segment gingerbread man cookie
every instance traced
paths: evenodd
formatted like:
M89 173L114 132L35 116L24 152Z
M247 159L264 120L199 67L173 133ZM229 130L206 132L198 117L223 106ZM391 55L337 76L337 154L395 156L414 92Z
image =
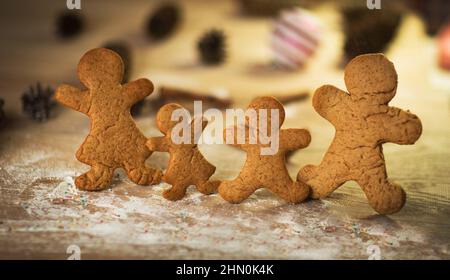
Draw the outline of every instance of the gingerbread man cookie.
M163 195L166 199L174 201L181 199L185 196L187 188L191 185L195 185L198 191L204 194L210 194L216 192L218 186L221 181L208 181L215 171L216 168L205 159L198 149L195 132L194 119L190 124L190 143L175 143L172 138L172 130L177 123L171 120L173 112L178 109L184 109L180 104L170 103L160 108L157 114L157 126L164 136L160 137L152 137L146 142L149 149L155 151L168 152L170 156L168 167L162 179L173 186L169 189L164 191ZM206 127L207 122L202 120L202 130Z
M402 188L388 180L382 148L382 144L388 142L399 144L414 144L420 136L422 131L421 123L418 117L406 111L393 107L388 106L389 101L395 96L397 87L397 74L393 65L383 54L369 54L356 57L345 67L345 83L349 93L330 85L323 86L316 90L313 100L313 106L319 114L333 124L336 130L334 139L319 166L307 165L299 171L298 178L311 186L313 199L325 197L347 181L352 180L356 181L365 193L370 205L378 212L382 214L390 214L399 211L405 203L406 195Z
M274 194L291 203L297 203L302 201L308 197L309 193L309 187L305 184L301 182L294 182L289 175L286 167L285 156L288 151L294 151L305 147L309 145L311 138L309 132L303 129L279 129L284 121L285 113L282 104L272 97L261 97L252 101L248 108L256 110L257 114L257 126L253 125L247 120L245 126L245 142L242 144L237 143L237 138L232 145L242 149L247 153L247 159L240 173L237 178L231 181L223 181L219 187L219 194L226 200L232 203L240 203L260 188L266 188ZM265 118L260 114L261 110L278 110L278 121L277 130L279 134L278 150L273 154L261 154L262 148L269 145L261 143L259 136L256 143L251 143L249 135L261 135L259 122L267 122L268 128L274 120L271 113L265 114ZM234 138L238 134L236 125L234 128Z
M77 187L84 190L102 190L109 186L113 177L113 173L116 168L124 168L129 178L137 184L143 185L159 183L162 175L161 171L146 166L145 161L152 153L145 145L147 139L136 126L130 114L130 106L143 99L153 92L153 84L148 79L141 79L122 85L124 69L123 63L119 55L109 49L99 48L88 51L80 60L77 71L80 81L86 86L88 90L80 90L69 85L61 85L56 92L56 98L59 102L68 107L83 113L89 116L91 123L89 134L76 154L78 160L91 166L90 171L76 178L75 182Z

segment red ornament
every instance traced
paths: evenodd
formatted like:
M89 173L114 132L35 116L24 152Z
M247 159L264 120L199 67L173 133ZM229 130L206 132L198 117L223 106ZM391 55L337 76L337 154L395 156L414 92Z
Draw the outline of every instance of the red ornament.
M438 41L439 53L439 64L443 69L450 70L450 24L449 24L440 32Z

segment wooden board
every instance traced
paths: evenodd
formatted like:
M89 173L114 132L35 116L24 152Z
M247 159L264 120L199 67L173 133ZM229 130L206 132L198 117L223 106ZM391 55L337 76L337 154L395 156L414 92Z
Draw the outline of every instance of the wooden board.
M53 15L64 7L65 1L48 1L7 1L0 11L0 61L0 94L6 101L7 125L0 130L0 258L40 258L63 259L69 257L65 250L72 244L81 247L81 258L121 258L170 259L174 258L281 259L366 259L373 254L371 244L379 247L382 259L450 259L450 219L450 112L449 89L442 86L450 77L435 70L434 40L424 37L420 21L412 15L406 16L396 39L387 54L394 62L399 74L399 90L392 104L413 111L423 120L424 133L415 146L384 145L388 169L391 178L403 186L408 195L408 202L400 213L389 216L379 216L369 207L362 192L355 183L349 182L326 199L306 202L299 205L289 205L262 190L240 205L229 205L217 195L203 196L191 189L184 200L173 203L162 198L161 192L167 185L140 187L132 183L119 171L111 189L101 192L80 192L73 187L73 178L89 168L75 160L74 153L88 132L88 118L78 113L58 107L55 117L45 124L37 124L20 115L20 96L29 84L38 81L55 85L64 82L77 83L75 71L79 58L85 51L111 39L124 39L132 44L134 52L133 77L148 77L158 85L181 86L196 90L226 89L233 98L237 106L243 106L255 96L269 93L280 95L294 91L312 90L320 85L329 83L343 88L343 72L338 66L341 55L342 35L337 24L339 18L331 4L322 5L316 11L324 23L324 39L315 59L302 71L288 73L267 67L270 55L267 41L270 35L270 18L243 18L232 1L219 1L212 10L210 1L183 1L184 21L174 36L163 42L148 43L142 32L143 21L155 3L150 1L81 1L89 27L81 37L68 41L59 41L52 33ZM333 136L333 127L313 110L309 100L287 104L285 127L303 127L310 130L313 138L310 147L295 154L289 161L289 170L294 177L302 165L319 163ZM197 63L195 44L198 37L209 27L223 28L228 35L228 61L220 67L204 67ZM216 179L228 179L237 175L245 157L242 152L223 145L202 145L201 150L209 160L217 166ZM147 112L136 121L147 136L160 135L155 127L153 113ZM167 154L155 153L148 162L163 168L167 165Z

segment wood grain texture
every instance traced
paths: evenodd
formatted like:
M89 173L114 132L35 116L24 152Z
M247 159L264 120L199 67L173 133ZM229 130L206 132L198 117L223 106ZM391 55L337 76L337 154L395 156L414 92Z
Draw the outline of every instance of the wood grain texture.
M30 84L38 80L55 85L62 83L77 84L75 69L79 59L84 52L111 39L124 38L133 45L135 65L131 74L133 78L143 77L151 79L156 86L165 85L207 92L213 89L225 89L234 98L236 106L245 106L254 96L266 93L311 91L324 84L332 84L344 90L343 71L337 66L341 55L342 35L337 24L339 18L333 6L323 5L316 10L324 23L324 39L315 59L303 71L288 73L266 67L270 54L267 42L270 31L270 19L242 18L232 1L222 1L212 10L208 1L183 1L184 21L172 38L160 43L148 43L141 30L144 19L156 2L142 1L83 1L83 11L89 27L78 39L67 41L56 40L52 31L53 14L64 8L65 1L48 1L6 1L0 11L0 61L0 94L6 101L7 125L0 130L0 259L15 258L25 259L36 258L65 259L67 247L72 244L80 245L82 258L140 258L151 259L230 258L330 259L369 258L367 248L371 245L379 246L382 259L450 259L450 105L448 89L435 85L450 77L435 70L434 41L423 35L422 26L418 19L411 15L406 16L400 30L387 55L395 64L399 77L398 92L391 105L410 110L422 119L423 135L414 146L384 145L388 173L391 179L403 186L408 196L407 204L398 214L387 216L376 215L355 183L347 183L327 199L310 201L299 205L289 205L262 189L240 205L231 205L220 199L219 195L204 196L190 189L186 198L177 202L168 202L160 193L169 186L140 187L131 182L119 170L111 189L101 192L79 192L73 186L72 179L89 168L76 161L74 154L88 132L88 119L82 114L59 107L54 118L43 124L33 123L20 114L20 94ZM287 105L285 127L308 128L312 136L311 146L292 155L288 168L293 179L302 165L319 163L333 137L333 127L313 110L310 99ZM209 27L223 28L228 35L228 59L226 64L216 68L198 66L195 50L195 40ZM217 167L215 179L229 179L236 176L245 160L245 153L224 145L202 145L200 149L208 160ZM159 136L153 114L147 112L136 121L146 136ZM156 152L148 162L165 169L168 156Z

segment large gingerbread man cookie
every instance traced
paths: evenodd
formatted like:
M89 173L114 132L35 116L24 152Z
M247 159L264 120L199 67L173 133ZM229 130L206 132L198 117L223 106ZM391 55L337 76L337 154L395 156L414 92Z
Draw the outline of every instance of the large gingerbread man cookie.
M175 110L184 110L182 106L174 103L170 103L160 108L157 114L157 126L164 136L160 137L153 137L148 140L147 145L151 150L155 151L168 152L170 156L168 167L162 179L173 186L169 189L164 191L163 196L167 199L175 201L184 197L186 193L187 188L192 185L196 186L197 190L204 194L210 194L216 191L220 181L209 181L209 179L214 173L216 168L206 160L198 149L194 123L196 119L191 122L189 126L189 138L191 141L187 143L177 143L172 138L172 130L178 122L172 120L172 115ZM208 123L205 121L201 120L201 129L203 130Z
M136 126L131 116L130 111L131 106L151 94L153 90L153 84L148 79L141 79L122 85L124 69L123 63L119 55L109 49L99 48L88 51L80 60L77 71L80 80L88 89L83 90L67 85L61 85L56 92L56 99L64 105L89 116L91 123L89 134L76 154L78 160L92 167L88 172L76 178L75 182L77 187L84 190L99 190L107 188L110 184L113 177L113 173L116 168L124 168L129 178L137 184L143 185L159 183L162 175L161 171L146 166L145 161L152 153L145 145L147 139Z
M370 205L378 212L382 214L390 214L399 211L405 203L406 195L402 188L388 180L382 147L383 143L390 142L398 144L414 144L420 136L422 131L421 123L418 117L408 112L388 105L389 101L395 96L397 87L397 74L393 65L383 54L369 54L356 57L345 67L345 82L348 93L330 85L323 86L316 90L313 100L313 106L319 114L333 124L336 130L334 139L319 166L308 165L301 169L297 178L311 186L313 199L325 197L347 181L352 180L356 181L365 193Z
M237 127L232 127L235 131L234 136L235 137L233 145L243 150L247 153L247 159L238 177L231 181L223 181L219 187L219 192L222 198L232 203L240 203L260 188L266 188L273 193L288 202L293 203L297 203L302 201L308 197L309 193L309 187L305 184L301 182L294 182L289 175L286 167L285 156L288 151L294 151L305 147L309 145L311 139L308 131L303 129L280 129L285 117L285 113L282 104L272 97L261 97L252 101L248 108L261 112L260 109L267 110L278 110L278 124L277 129L279 133L279 137L278 150L273 154L261 154L262 148L266 147L270 144L261 143L258 136L256 144L250 141L249 135L261 135L259 122L267 122L267 127L271 127L271 122L274 121L271 113L267 112L264 117L259 113L257 113L257 125L252 125L246 121L245 130L245 143L237 143ZM229 131L224 134L227 135Z

